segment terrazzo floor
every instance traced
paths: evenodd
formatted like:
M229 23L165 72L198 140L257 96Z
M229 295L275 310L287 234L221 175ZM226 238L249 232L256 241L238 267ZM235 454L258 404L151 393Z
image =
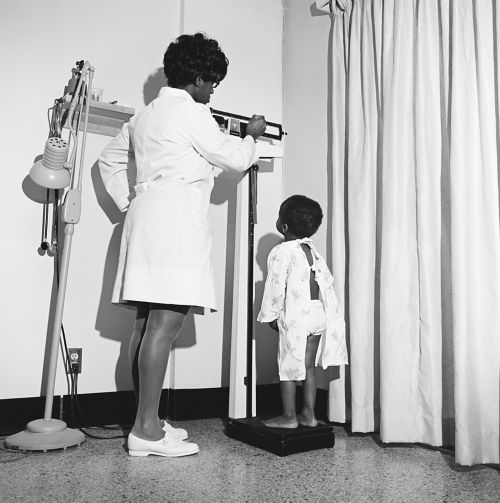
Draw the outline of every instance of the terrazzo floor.
M221 419L176 422L189 431L191 439L200 445L201 452L197 455L180 458L165 458L153 456L134 458L126 454L124 439L100 440L89 438L78 447L46 453L23 453L0 450L0 502L144 502L262 502L500 502L500 471L488 466L463 467L455 465L451 456L416 445L381 446L374 436L349 436L343 428L335 427L336 447L291 455L283 458L229 438L224 433L224 425ZM120 430L91 429L93 435L121 435Z

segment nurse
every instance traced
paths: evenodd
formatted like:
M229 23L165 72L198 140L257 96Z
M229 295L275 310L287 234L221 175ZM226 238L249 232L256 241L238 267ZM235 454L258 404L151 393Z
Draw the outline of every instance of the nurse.
M207 105L214 90L226 76L228 61L217 42L201 33L182 35L169 45L163 60L168 86L161 89L157 98L128 122L99 156L99 167L105 187L121 211L127 212L121 241L119 261L112 302L133 305L137 311L135 324L129 348L129 356L138 406L134 425L128 437L128 453L133 456L157 455L171 457L195 454L200 450L195 443L187 441L188 433L183 429L174 427L158 417L159 402L171 348L181 329L190 308L194 306L215 310L216 304L211 255L211 232L208 214L211 193L214 181L214 167L239 172L247 170L258 159L255 142L266 130L264 117L254 115L248 124L245 138L238 144L221 132ZM129 188L127 168L133 162L136 168L136 186Z

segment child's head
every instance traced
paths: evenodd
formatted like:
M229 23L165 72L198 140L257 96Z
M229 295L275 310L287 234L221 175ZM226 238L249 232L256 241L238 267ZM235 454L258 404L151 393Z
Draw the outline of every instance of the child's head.
M312 236L317 230L322 222L323 214L320 205L315 201L303 195L293 195L285 200L280 207L277 228L286 238L286 232L296 238L303 238Z

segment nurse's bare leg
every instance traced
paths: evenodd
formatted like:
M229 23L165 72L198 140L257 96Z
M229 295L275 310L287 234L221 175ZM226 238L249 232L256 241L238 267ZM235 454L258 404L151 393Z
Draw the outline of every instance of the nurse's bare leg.
M136 402L137 406L139 399L139 376L138 361L140 345L145 332L147 319L149 314L150 307L150 303L139 303L137 307L136 318L134 326L134 330L130 341L128 353Z
M138 361L139 377L139 403L136 417L132 432L136 437L154 441L162 439L164 435L158 416L159 402L171 348L182 327L190 306L183 306L151 304L149 315L147 319L145 332L140 345Z
M315 414L316 385L315 364L316 355L321 336L321 334L317 334L315 335L310 335L307 340L305 361L306 371L306 377L302 384L303 400L303 405L301 413L297 417L299 423L304 426L315 427L318 423Z
M283 415L266 420L261 421L267 427L284 428L293 429L298 427L295 404L296 386L296 381L281 381L280 386L283 410Z

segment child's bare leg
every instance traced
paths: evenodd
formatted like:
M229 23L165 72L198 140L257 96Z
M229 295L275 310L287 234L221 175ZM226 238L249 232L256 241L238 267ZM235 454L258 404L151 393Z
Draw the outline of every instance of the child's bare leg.
M315 407L316 389L315 362L316 355L321 336L319 333L315 335L310 335L307 340L305 361L306 371L306 377L303 383L303 405L301 413L297 417L298 422L302 425L311 427L315 427L318 423L314 411Z
M296 385L295 381L281 381L280 386L283 409L283 414L279 416L263 421L263 423L266 427L285 428L293 429L298 427L295 405L295 399Z

